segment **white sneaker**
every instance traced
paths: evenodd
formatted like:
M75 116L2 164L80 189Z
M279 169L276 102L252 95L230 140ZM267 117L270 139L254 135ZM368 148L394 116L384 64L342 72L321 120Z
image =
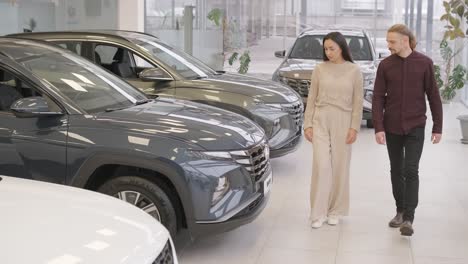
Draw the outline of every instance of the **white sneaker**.
M315 229L317 229L321 227L326 220L327 219L321 218L318 219L313 221L312 222L311 227Z
M329 215L327 221L328 224L333 226L338 224L339 222L339 217L335 215Z

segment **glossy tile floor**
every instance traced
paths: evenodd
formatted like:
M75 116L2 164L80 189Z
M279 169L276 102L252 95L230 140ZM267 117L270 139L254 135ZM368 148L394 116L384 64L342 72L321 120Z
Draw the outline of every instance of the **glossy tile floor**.
M339 225L334 227L326 225L317 230L311 228L308 221L310 177L311 173L312 146L304 141L297 152L273 161L274 177L274 184L268 206L259 217L252 223L227 233L199 240L179 252L179 256L181 264L201 263L205 264L224 263L276 263L299 264L303 263L336 264L366 263L399 264L468 264L468 145L461 144L459 140L461 136L459 121L455 117L460 114L468 114L468 109L460 104L444 105L445 119L443 142L437 146L429 143L430 128L432 124L428 121L427 138L420 168L420 201L414 225L416 233L410 238L402 237L397 229L392 229L387 226L388 221L394 214L394 204L391 189L386 147L375 144L372 130L363 127L353 151L351 178L351 215L343 219Z

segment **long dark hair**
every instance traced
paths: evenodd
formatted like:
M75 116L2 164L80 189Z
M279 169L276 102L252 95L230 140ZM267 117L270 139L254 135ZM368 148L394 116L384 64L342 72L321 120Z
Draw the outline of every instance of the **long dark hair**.
M325 49L325 41L327 40L331 40L334 42L339 46L342 51L342 56L344 60L354 63L353 59L352 59L348 45L345 38L344 37L340 32L329 32L323 39L322 48L323 46L323 57L324 61L329 61L328 57L326 56Z

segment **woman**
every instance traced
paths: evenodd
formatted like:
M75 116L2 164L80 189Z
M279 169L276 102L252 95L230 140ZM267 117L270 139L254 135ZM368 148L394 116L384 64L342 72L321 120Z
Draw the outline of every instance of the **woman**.
M355 141L360 128L362 116L363 92L363 83L362 74L358 65L354 64L346 41L342 34L338 32L331 32L323 38L323 54L324 62L317 65L312 75L310 90L305 113L304 130L305 138L313 144L313 169L310 198L312 228L320 228L326 220L329 225L338 225L339 217L347 215L349 210L349 177L351 153L351 146Z

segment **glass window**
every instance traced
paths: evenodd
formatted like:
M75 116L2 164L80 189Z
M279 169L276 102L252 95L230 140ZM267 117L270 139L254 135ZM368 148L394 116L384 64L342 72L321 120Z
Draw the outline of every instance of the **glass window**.
M139 36L141 37L129 38L132 42L148 52L158 61L166 65L177 72L184 77L190 79L202 77L205 77L211 74L216 74L216 72L208 66L199 60L164 43L155 38L148 36Z
M139 56L135 54L133 54L133 56L135 63L137 69L140 69L136 72L139 72L144 69L153 68L155 68L155 66L150 63L145 59L144 59Z
M146 99L146 98L139 90L83 58L65 53L51 52L45 49L37 48L33 50L24 50L16 60L30 70L38 78L52 89L67 97L88 113L92 113L128 107Z
M81 55L81 49L82 43L80 42L54 42L54 44L58 45L61 47L71 51L79 55Z
M115 59L118 49L117 47L108 45L97 45L95 49L95 56L97 61L100 61L100 64L104 64L108 65L113 64L111 63L115 61Z
M290 58L303 59L312 59L319 60L323 59L323 49L322 44L324 35L305 35L297 40L293 47L291 51ZM372 52L367 38L358 36L344 36L348 44L353 60L372 60Z
M49 111L57 112L61 111L60 107L51 100L46 96L39 91L33 88L25 82L16 77L15 75L4 69L0 68L0 112L7 112L11 111L11 107L15 101L24 98L39 96L43 96L46 100L49 107Z

